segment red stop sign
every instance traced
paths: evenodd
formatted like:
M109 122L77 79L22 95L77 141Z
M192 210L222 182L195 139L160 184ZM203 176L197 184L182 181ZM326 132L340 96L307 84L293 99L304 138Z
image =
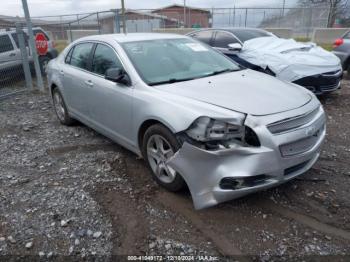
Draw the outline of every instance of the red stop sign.
M36 48L39 55L46 55L46 54L48 50L48 42L44 34L42 33L37 33L35 37Z

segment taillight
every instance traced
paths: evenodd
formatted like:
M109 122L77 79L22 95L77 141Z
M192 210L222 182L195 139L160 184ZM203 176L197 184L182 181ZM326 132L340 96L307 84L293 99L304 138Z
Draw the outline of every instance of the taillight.
M341 38L337 38L339 39L336 39L333 45L333 48L337 47L343 44L344 42L345 41Z

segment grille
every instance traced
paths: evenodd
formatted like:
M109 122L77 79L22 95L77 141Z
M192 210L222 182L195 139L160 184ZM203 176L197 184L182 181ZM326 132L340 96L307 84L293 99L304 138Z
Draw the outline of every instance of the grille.
M326 85L320 86L321 90L324 91L331 91L338 88L340 81L340 79L336 80L336 83L332 85Z
M283 157L286 157L301 154L308 151L316 144L319 139L320 136L324 129L324 125L312 135L308 137L289 143L280 146L280 151Z
M303 162L294 166L288 168L284 170L284 175L287 176L292 174L302 169L308 164L310 160Z
M230 190L234 190L248 187L252 187L260 185L266 183L267 181L270 177L264 174L260 174L262 175L258 175L246 177L225 177L220 181L219 185L221 189Z
M312 111L305 114L290 118L285 119L268 125L267 127L269 131L273 134L276 134L290 131L291 130L295 129L308 123L316 116L320 109L320 106Z

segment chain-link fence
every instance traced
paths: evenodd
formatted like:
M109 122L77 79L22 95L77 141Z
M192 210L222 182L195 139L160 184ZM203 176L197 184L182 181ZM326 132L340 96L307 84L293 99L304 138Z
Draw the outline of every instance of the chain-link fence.
M229 9L212 9L213 19L213 27L243 27L276 28L292 28L295 34L301 37L309 37L314 28L323 28L327 27L329 9L325 8L251 8L233 8Z
M314 28L325 28L329 22L329 7L285 8L199 8L175 5L158 9L139 9L135 10L127 9L124 16L120 9L98 12L51 16L32 17L33 34L42 33L48 42L48 52L43 56L38 57L44 73L47 61L57 56L70 42L87 35L115 33L122 32L124 25L127 32L151 32L157 29L182 28L234 27L284 28L293 29L293 37L297 37L309 39ZM23 52L28 52L28 63L32 73L33 65L31 51L28 46L26 33L27 27L22 25L25 49L21 52L15 26L16 23L25 24L25 19L0 15L0 97L24 88Z
M294 29L296 35L303 37L309 37L314 28L326 28L329 17L329 10L327 7L289 8L210 8L206 9L189 7L184 9L182 6L171 7L173 8L125 10L125 26L127 32L151 32L155 29L182 28L233 27L287 28ZM122 31L124 18L120 10L116 9L107 11L90 13L76 14L56 16L46 16L36 17L32 19L34 26L43 28L50 36L55 41L57 49L60 50L69 42L85 35L96 34L117 33Z

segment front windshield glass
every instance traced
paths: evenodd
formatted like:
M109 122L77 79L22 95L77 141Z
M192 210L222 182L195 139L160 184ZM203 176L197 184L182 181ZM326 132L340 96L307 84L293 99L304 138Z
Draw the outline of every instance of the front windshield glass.
M122 45L128 56L131 61L143 80L149 85L156 85L189 80L227 72L239 70L241 68L229 59L206 46L193 40L185 38L179 39L163 39L129 42L123 43Z

